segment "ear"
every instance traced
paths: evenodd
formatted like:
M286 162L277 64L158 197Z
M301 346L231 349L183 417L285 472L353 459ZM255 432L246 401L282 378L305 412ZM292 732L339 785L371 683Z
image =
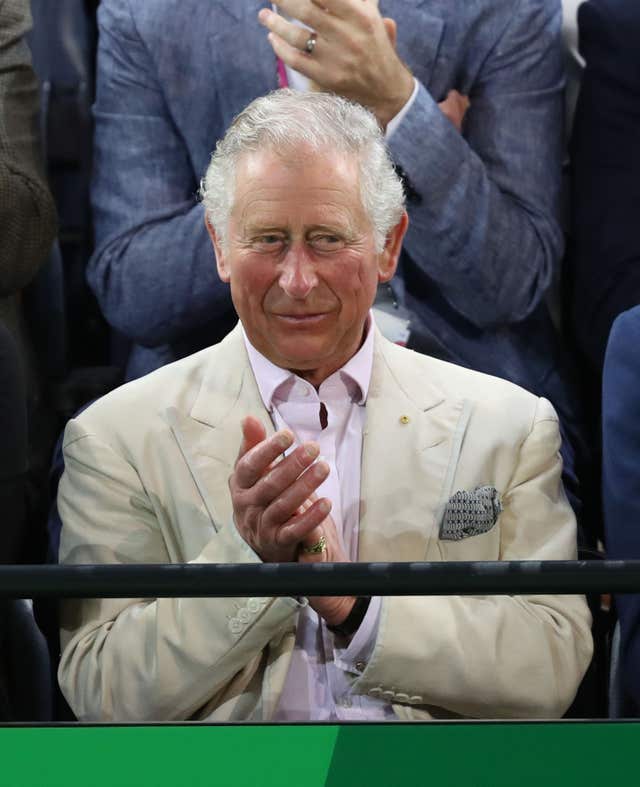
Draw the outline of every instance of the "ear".
M223 250L222 244L214 228L210 223L208 217L205 216L205 225L214 249L218 274L221 281L229 284L230 278L230 273L226 261L226 256Z
M387 236L384 249L378 256L378 278L379 282L387 282L392 278L396 271L404 237L407 230L409 221L407 214L405 210L400 220L392 229Z

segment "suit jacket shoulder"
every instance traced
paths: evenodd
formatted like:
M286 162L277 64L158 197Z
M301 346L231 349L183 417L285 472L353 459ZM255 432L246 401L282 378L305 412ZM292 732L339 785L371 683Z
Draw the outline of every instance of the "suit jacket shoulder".
M85 434L92 434L124 445L144 437L145 432L167 428L167 412L190 414L206 423L214 424L220 421L236 401L245 376L255 387L239 326L220 343L161 368L145 376L120 386L95 402L74 420ZM65 446L74 436L67 430Z
M466 399L481 418L490 415L503 419L506 428L515 423L530 429L537 412L542 409L547 417L557 421L557 416L551 404L519 386L506 380L408 350L381 339L382 355L386 360L400 388L415 395L425 396L427 390L434 399Z

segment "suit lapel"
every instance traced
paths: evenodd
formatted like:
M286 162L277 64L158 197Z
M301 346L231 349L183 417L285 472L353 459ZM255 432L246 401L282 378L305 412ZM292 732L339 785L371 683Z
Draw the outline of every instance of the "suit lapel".
M212 59L211 76L215 83L218 100L222 111L222 127L226 128L234 117L255 98L278 88L276 59L267 37L267 31L257 21L257 12L268 4L260 0L225 0L216 4L218 11L218 23L211 36L211 55Z
M438 531L444 506L450 494L461 445L469 415L469 409L464 399L445 398L434 382L410 369L411 357L393 357L393 349L376 336L376 351L369 395L367 401L367 422L363 442L361 501L358 559L362 561L416 561L440 558Z
M264 407L247 357L241 332L238 326L218 348L218 352L206 372L197 397L190 412L186 414L172 408L167 412L167 419L216 530L232 521L232 509L227 480L234 467L241 439L241 420L250 413L262 419L269 435L274 431L269 415Z

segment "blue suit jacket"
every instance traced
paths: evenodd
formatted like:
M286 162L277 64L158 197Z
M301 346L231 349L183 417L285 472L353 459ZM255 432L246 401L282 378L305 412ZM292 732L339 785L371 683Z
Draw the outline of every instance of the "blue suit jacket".
M640 559L640 352L640 305L618 316L614 323L606 352L603 382L603 497L608 557L614 559ZM623 672L623 684L628 691L635 705L635 713L640 713L640 595L621 595L616 598L621 627L621 668Z
M390 142L391 154L408 179L410 224L396 287L417 317L417 326L428 339L429 349L457 363L506 378L550 399L559 411L564 428L572 431L571 398L559 369L562 364L545 302L563 247L557 216L561 163L563 65L559 0L380 0L381 11L398 21L398 51L420 82L419 96ZM97 248L89 267L89 279L109 322L137 343L153 350L150 358L135 357L130 373L136 374L212 343L227 331L232 315L228 288L219 281L196 192L214 146L234 117L252 99L278 86L275 59L264 30L255 19L263 0L103 0L99 11L100 35L97 79L94 200ZM470 96L471 103L462 137L436 106L453 87Z
M595 370L600 373L610 329L616 316L640 302L640 237L637 226L640 200L640 4L637 0L590 0L579 9L580 47L586 63L575 120L572 144L573 180L573 234L576 246L572 264L572 301L574 329L583 351Z

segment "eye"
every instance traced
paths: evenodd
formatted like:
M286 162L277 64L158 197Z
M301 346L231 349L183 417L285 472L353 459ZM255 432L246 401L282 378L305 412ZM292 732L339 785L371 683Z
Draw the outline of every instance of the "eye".
M257 236L252 239L251 245L255 250L269 252L280 249L283 244L284 244L285 240L284 236L273 233L269 233Z
M335 251L343 248L345 244L344 238L337 235L333 235L328 233L313 235L310 239L311 246L318 251Z

